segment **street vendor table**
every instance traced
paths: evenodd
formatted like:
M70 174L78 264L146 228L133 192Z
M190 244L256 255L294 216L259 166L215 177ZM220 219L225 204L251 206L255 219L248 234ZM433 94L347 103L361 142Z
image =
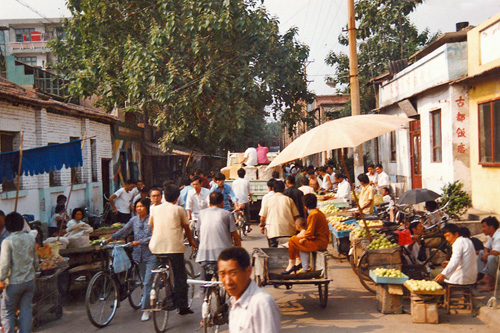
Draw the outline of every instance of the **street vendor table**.
M423 290L413 290L407 280L404 285L411 293L411 309L412 319L414 323L428 323L435 324L439 323L438 307L437 304L441 296L445 294L445 289L431 291Z

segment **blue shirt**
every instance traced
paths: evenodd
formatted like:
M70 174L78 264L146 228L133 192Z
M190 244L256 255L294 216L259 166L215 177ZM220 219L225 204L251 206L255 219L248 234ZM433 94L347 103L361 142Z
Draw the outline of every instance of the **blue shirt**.
M186 206L187 196L190 190L194 188L190 185L186 185L180 192L179 199L180 197L179 204L182 204L183 208L187 208L184 206Z
M149 243L152 236L152 232L151 225L149 225L149 215L142 221L138 215L133 217L119 230L111 235L112 238L118 240L126 238L128 235L133 234L134 236L134 241L140 241L140 245L133 248L133 258L135 262L145 262L154 261L156 258L149 249Z
M229 211L231 210L231 206L229 202L229 197L233 202L235 201L237 202L238 200L232 189L229 185L225 184L223 186L223 190L221 191L218 185L214 184L211 189L210 192L211 193L215 191L216 192L220 192L223 194L224 200L224 209Z

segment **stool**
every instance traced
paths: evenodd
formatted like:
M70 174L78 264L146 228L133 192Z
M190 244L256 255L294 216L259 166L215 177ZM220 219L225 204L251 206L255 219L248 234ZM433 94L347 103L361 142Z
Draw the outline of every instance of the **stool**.
M461 309L470 310L472 313L473 308L472 299L472 292L473 284L465 285L447 284L446 289L444 304L447 312L449 314L451 309Z

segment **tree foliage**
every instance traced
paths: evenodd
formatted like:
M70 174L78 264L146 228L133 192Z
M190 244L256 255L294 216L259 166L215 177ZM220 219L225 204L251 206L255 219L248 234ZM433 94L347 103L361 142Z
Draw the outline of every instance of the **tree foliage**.
M358 59L361 107L361 113L369 113L375 106L375 95L373 85L368 84L370 80L388 71L389 62L407 58L437 37L437 35L432 35L428 29L421 32L411 22L408 16L415 8L420 1L384 0L358 0L355 4L357 35ZM349 93L349 56L342 52L330 52L325 61L334 68L336 75L328 79L340 87L340 93ZM339 43L346 46L348 45L347 33L342 33L339 37Z
M292 127L300 118L293 107L299 99L310 100L304 70L309 48L295 41L296 29L291 29L283 35L279 33L278 22L253 0L132 0L128 1L106 0L67 0L73 17L64 23L66 38L55 42L52 46L59 59L59 70L68 78L70 95L81 97L98 96L97 105L109 110L115 107L127 107L127 111L144 113L145 118L165 132L160 143L166 149L173 143L202 149L208 152L223 149L241 149L244 139L258 138L265 126L266 106L271 105L273 114L280 112L283 120Z

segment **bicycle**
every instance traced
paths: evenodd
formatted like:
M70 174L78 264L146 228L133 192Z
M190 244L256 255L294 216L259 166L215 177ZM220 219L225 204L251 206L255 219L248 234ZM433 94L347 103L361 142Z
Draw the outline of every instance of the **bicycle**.
M150 296L151 309L153 316L153 325L156 333L166 332L169 316L169 312L176 309L175 298L174 280L173 277L168 260L158 266L158 268L151 272L155 275ZM188 280L197 278L196 277L192 263L188 260L184 260ZM188 284L188 307L191 307L194 298L195 290L194 286L192 284Z
M204 333L213 332L219 332L220 327L228 322L228 314L229 308L227 301L226 293L220 281L218 281L217 274L217 263L209 263L204 266L205 274L212 276L211 281L206 283L201 286L203 289L203 295L204 299L202 307L202 325Z
M240 238L244 235L245 236L247 236L248 232L249 232L248 225L244 211L234 209L236 210L231 211L232 214L235 220L235 223L237 227Z
M91 323L98 328L102 328L108 325L116 314L116 310L120 306L120 302L127 298L132 308L136 310L140 308L144 285L143 283L138 264L131 259L130 251L126 251L131 261L131 266L127 271L120 273L115 273L113 269L113 260L108 252L116 246L124 247L126 249L131 249L131 242L124 245L105 245L101 243L103 262L103 269L95 274L90 281L86 292L85 303L87 315Z

